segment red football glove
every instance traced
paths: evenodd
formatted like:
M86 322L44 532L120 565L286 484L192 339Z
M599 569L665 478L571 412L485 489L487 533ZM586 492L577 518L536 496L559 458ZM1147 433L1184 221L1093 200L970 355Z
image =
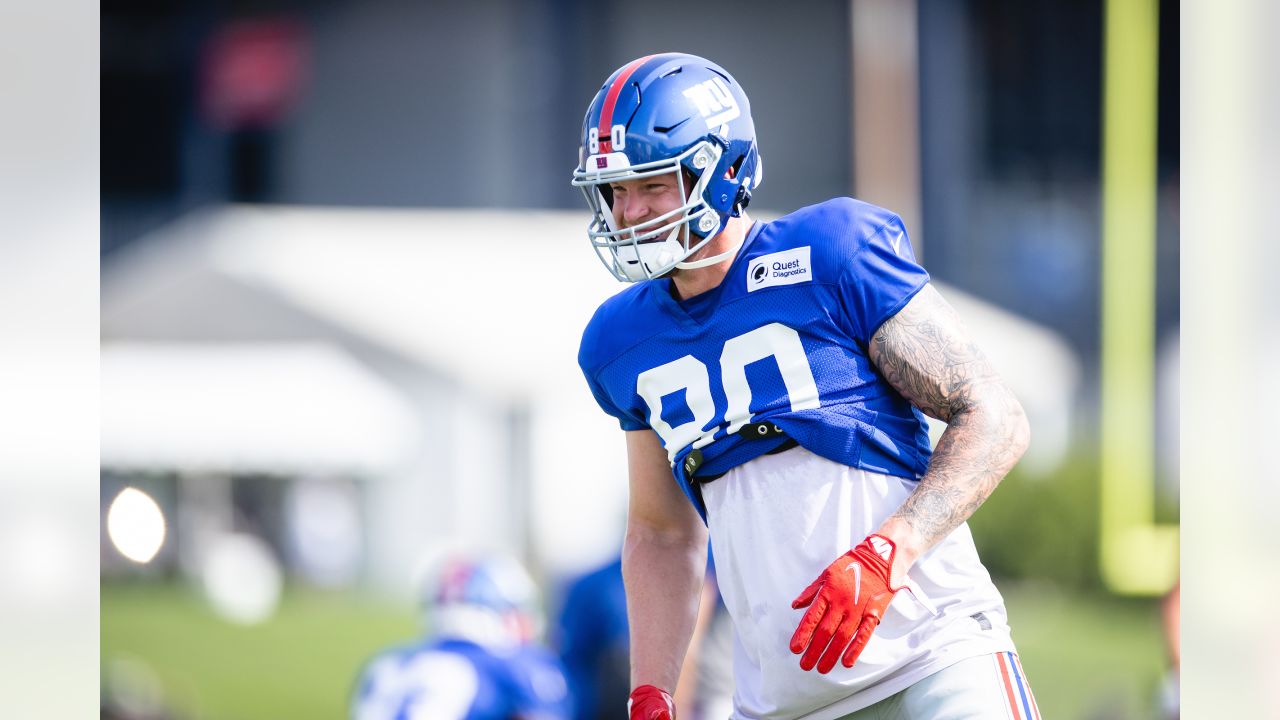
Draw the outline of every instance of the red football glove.
M804 653L800 661L801 669L808 671L816 665L820 673L829 673L839 658L845 667L852 667L862 652L898 589L890 587L890 570L896 549L893 541L874 533L833 563L792 602L792 609L809 608L802 618L790 642L792 653Z
M665 691L652 685L641 685L631 692L628 703L629 720L675 720L675 707L671 696Z

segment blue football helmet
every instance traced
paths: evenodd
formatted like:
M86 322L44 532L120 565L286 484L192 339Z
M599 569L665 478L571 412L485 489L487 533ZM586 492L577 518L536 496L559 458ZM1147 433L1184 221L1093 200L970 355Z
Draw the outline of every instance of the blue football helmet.
M432 564L422 590L424 621L428 633L436 636L466 639L490 647L504 647L517 645L534 640L542 631L542 617L536 585L520 563L505 555L486 555L462 552L449 552Z
M668 53L638 58L614 72L594 98L584 119L579 159L571 184L581 188L594 215L587 232L602 262L619 280L629 282L655 278L677 269L701 267L721 261L737 250L692 262L684 261L723 230L731 217L740 216L763 177L748 100L740 85L722 67L690 54ZM621 228L613 215L610 183L673 173L685 203L680 208L630 228Z

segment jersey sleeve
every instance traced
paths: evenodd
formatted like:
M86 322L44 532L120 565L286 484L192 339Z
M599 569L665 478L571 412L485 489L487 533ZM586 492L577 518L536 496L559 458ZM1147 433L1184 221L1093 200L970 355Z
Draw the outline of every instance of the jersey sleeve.
M896 215L891 217L868 235L864 241L857 243L840 278L839 290L850 332L859 343L868 344L877 329L887 320L903 308L929 280L929 274L916 260L904 226Z
M635 416L627 411L611 394L601 378L601 368L605 366L613 353L607 346L605 329L609 324L607 318L607 303L599 308L584 331L578 353L578 363L590 390L596 402L604 412L618 420L621 428L626 431L646 429L648 426Z
M626 431L641 430L646 429L648 426L617 406L613 401L600 383L584 368L587 383L597 403L603 411L618 420L621 428Z

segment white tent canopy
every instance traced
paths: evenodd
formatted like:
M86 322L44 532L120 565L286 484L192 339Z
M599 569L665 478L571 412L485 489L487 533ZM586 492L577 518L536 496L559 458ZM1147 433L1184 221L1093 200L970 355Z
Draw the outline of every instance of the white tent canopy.
M172 319L176 324L221 327L245 320L242 303L228 296L251 290L448 374L487 395L524 397L540 393L548 377L577 377L576 350L581 331L599 303L620 288L593 256L584 239L585 221L581 213L425 210L421 211L234 206L193 216L167 229L133 253L153 255L144 263L123 257L119 273L104 277L104 334L130 334L130 325L167 312L153 292L168 284L166 296L189 289L210 292L195 315ZM161 260L161 254L181 264Z
M114 342L103 345L101 356L101 459L104 466L119 468L166 467L213 471L299 472L334 470L361 475L385 473L412 453L420 425L414 413L395 390L335 346L321 343L182 343Z

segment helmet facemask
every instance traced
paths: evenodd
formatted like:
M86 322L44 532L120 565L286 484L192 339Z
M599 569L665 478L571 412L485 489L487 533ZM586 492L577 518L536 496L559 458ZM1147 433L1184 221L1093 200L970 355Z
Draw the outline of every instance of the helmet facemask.
M606 160L607 168L596 171L576 170L572 184L581 188L594 215L587 231L591 242L602 262L618 280L632 282L660 277L675 269L723 229L724 222L704 197L724 150L719 144L705 139L696 143L675 157L632 166L624 153L611 153ZM612 194L608 187L611 183L657 176L674 173L684 203L674 210L629 228L619 228L612 209Z

